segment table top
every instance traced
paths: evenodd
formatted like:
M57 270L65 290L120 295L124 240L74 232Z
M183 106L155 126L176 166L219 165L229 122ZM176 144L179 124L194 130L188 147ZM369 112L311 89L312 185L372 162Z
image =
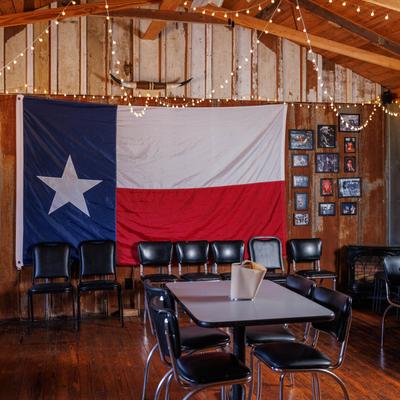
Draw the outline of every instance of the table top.
M177 300L184 308L196 324L205 327L226 327L303 322L322 321L328 321L334 319L334 312L294 292L271 281L264 280L254 301L230 301L230 281L213 281L179 282L168 283L167 286Z

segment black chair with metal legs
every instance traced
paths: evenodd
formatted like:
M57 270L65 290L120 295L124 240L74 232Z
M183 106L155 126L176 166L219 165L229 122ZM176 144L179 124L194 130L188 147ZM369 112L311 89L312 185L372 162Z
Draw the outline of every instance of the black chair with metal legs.
M121 326L124 327L123 313L122 290L121 284L117 280L116 272L115 249L115 242L111 240L93 240L82 242L79 246L80 268L80 277L79 277L77 305L78 313L78 329L81 317L80 302L81 292L103 291L107 292L116 290L118 295L118 309Z
M226 264L239 263L243 261L244 255L245 246L244 241L240 240L230 240L228 241L215 241L211 243L211 251L213 258L213 268L215 273L218 273L218 266L222 264ZM225 273L219 273L219 274L223 280L231 280L231 272L227 272Z
M75 319L74 289L71 283L70 258L71 247L68 243L54 242L44 242L35 245L32 250L33 260L33 268L32 285L28 292L28 314L32 323L34 320L33 295L40 294L55 294L70 293L73 315Z
M335 379L340 386L346 400L348 400L349 396L344 382L333 371L341 366L344 360L349 334L351 323L351 316L352 310L350 297L342 293L329 289L321 287L317 287L313 290L312 299L323 306L330 309L334 312L335 316L332 321L320 323L316 322L311 323L315 331L312 343L311 345L296 341L292 342L278 342L262 344L253 348L251 360L251 368L253 372L253 359L257 359L257 374L259 379L258 384L262 386L261 363L265 364L272 370L280 374L280 382L279 399L283 400L284 379L287 374L306 373L312 373L313 397L319 399L320 394L318 373L322 373L328 375ZM325 354L317 349L318 337L321 332L326 333L335 338L340 346L339 356L337 360L332 360ZM261 393L261 389L257 392ZM259 400L260 396L256 398Z
M322 255L322 240L318 238L310 238L308 239L292 239L288 241L288 251L291 263L293 268L293 272L309 279L318 280L322 280L327 279L332 280L332 287L334 291L336 288L336 280L337 276L334 272L327 270L321 270L320 265L320 259ZM313 267L312 269L296 270L296 263L311 263Z
M221 279L220 275L208 272L208 263L209 243L206 241L199 240L201 241L196 241L176 242L176 248L179 270L179 274L182 279L186 281L198 281L219 280ZM204 272L182 273L182 267L185 266L189 267L202 265L204 266Z
M178 322L173 310L163 308L154 298L150 306L155 315L155 329L162 361L168 366L169 370L163 377L158 386L154 399L159 400L162 388L165 386L166 394L166 398L169 398L169 385L173 377L181 386L190 391L182 399L187 400L197 393L203 390L217 387L221 388L221 398L225 400L226 396L225 388L234 385L241 385L243 389L243 399L245 399L246 388L246 384L251 381L251 370L233 354L228 352L211 351L211 352L183 354L181 338Z
M400 309L400 256L386 256L383 263L384 269L385 278L386 294L386 298L389 303L383 314L381 322L381 349L384 345L384 339L385 319L387 314L390 309L395 308Z
M223 348L229 344L230 339L229 335L219 329L213 328L203 328L195 325L180 327L181 346L183 352L191 352L213 348ZM167 289L153 285L150 280L144 280L144 287L146 295L146 299L149 309L151 333L156 336L155 325L156 314L150 307L151 302L155 299L158 299L159 303L164 308L175 310L175 303L173 298ZM153 347L149 353L146 362L144 374L144 379L141 399L146 400L146 390L150 365L151 360L155 352L158 348L158 343L153 346Z
M264 266L267 270L264 279L268 279L280 284L285 284L287 275L285 271L282 255L282 245L280 239L276 237L258 236L250 239L248 244L250 257L251 260Z

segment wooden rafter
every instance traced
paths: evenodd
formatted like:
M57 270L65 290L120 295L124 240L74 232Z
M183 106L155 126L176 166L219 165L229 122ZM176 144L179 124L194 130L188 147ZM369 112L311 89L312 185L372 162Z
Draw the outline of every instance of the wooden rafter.
M141 36L142 39L148 40L152 40L156 39L162 30L166 26L166 22L160 21L155 21L151 22L146 31ZM164 10L174 10L181 4L181 0L163 0L161 4L160 5L159 10L163 11Z
M396 11L400 12L400 1L398 0L363 0L364 2L372 4Z
M367 40L372 43L393 53L393 54L400 55L400 44L377 33L353 22L309 0L297 0L301 7L318 16L336 24L342 27L348 31ZM287 0L296 6L296 0Z

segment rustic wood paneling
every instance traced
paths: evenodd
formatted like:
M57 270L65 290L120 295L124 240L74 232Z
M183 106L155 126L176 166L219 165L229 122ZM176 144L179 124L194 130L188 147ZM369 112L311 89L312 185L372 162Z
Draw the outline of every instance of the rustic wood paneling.
M26 47L26 28L21 29L20 27L4 28L4 38L5 54L4 61L6 65L11 62L10 66L11 70L5 69L5 90L11 93L22 92L25 90L24 84L25 85L27 76L26 61L25 57L16 59L17 63L15 65L13 62L16 58Z
M50 73L49 69L50 49L50 39L48 34L46 34L41 36L42 40L35 43L35 51L33 52L34 58L33 62L34 76L34 87L38 93L48 93L50 89ZM34 39L38 37L43 31L47 29L48 23L38 23L33 26Z

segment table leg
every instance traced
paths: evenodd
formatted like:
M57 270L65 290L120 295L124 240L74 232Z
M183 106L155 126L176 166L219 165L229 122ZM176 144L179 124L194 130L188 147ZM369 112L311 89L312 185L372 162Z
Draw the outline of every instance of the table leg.
M239 326L237 327L233 327L233 352L238 359L244 363L246 362L246 351L245 330L245 326ZM242 400L242 389L240 385L234 385L233 390L233 396L232 400Z

